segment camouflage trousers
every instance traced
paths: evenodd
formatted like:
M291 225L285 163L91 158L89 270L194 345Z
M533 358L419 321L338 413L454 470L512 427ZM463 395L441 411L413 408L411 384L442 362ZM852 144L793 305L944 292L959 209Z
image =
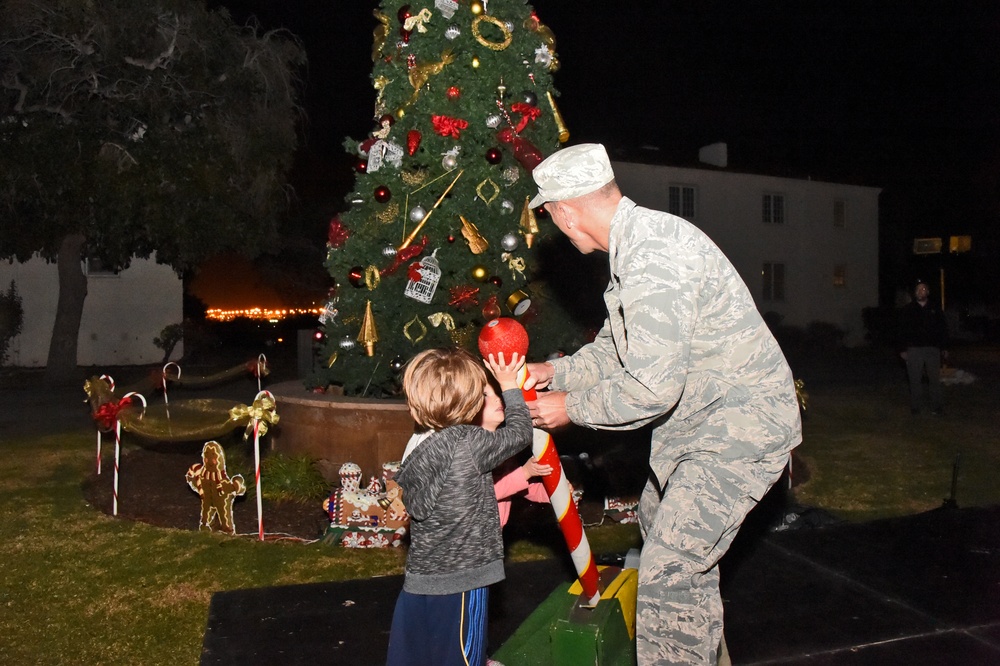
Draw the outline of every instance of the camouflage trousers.
M720 592L718 563L730 546L745 517L780 476L790 456L783 453L759 461L725 460L716 457L690 458L679 463L661 492L654 480L648 482L640 501L639 516L645 539L640 558L637 607L637 656L639 666L670 664L702 664L716 666L723 635L723 606Z

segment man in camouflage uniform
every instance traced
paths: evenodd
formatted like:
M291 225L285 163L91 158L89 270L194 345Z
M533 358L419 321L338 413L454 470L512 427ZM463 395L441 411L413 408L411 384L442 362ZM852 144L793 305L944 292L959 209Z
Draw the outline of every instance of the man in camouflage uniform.
M651 473L639 505L639 523L645 539L640 559L637 611L637 648L639 664L716 664L723 635L723 613L717 566L747 514L784 471L791 449L801 441L801 424L792 375L782 353L754 305L750 293L730 262L703 232L679 217L640 207L619 192L606 151L600 144L584 144L560 150L535 168L533 176L540 189L530 206L544 205L556 225L582 253L608 252L612 277L605 293L608 318L594 341L567 357L528 366L537 387L546 388L531 409L536 427L553 428L570 423L601 429L633 429L652 423Z

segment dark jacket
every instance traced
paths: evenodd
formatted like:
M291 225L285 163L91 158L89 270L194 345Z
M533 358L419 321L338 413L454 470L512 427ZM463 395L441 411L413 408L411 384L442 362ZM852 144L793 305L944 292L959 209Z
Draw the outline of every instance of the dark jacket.
M932 347L943 348L947 345L948 339L947 325L943 314L940 309L929 300L925 305L921 306L915 299L900 310L900 329L899 333L900 345L902 349L913 347Z
M403 490L403 501L411 517L410 532L411 542L407 558L403 590L414 594L435 595L452 594L487 586L504 579L503 548L492 470L508 458L531 444L532 430L530 419L521 391L514 389L502 392L506 408L506 425L493 433L472 425L453 426L433 434L418 445L403 462L395 478Z

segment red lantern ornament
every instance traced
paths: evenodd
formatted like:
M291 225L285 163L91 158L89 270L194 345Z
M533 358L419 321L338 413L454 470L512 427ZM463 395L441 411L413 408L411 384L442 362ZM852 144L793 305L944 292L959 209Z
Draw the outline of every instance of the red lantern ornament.
M380 203L384 203L388 202L391 198L391 192L388 187L381 185L376 187L373 194L376 201Z
M409 131L407 134L407 150L409 155L413 157L419 148L422 138L420 131L415 129Z
M501 314L501 309L498 303L497 295L491 295L482 309L482 313L485 319L489 320L498 318Z
M515 158L530 173L544 158L540 151L532 144L526 140L516 135L512 129L508 127L501 130L497 133L499 140L512 146Z
M368 164L366 160L358 159L355 164L354 169L359 173L366 173Z
M529 342L527 331L517 320L509 317L499 317L488 322L481 331L478 340L478 345L480 352L484 358L488 358L491 353L496 357L502 352L508 362L514 352L523 358L527 353Z
M459 88L455 86L452 86L447 89L446 94L447 99L451 101L456 101L461 97L461 92Z
M502 153L499 149L494 147L487 150L485 154L485 158L488 163L492 165L498 165L502 160Z

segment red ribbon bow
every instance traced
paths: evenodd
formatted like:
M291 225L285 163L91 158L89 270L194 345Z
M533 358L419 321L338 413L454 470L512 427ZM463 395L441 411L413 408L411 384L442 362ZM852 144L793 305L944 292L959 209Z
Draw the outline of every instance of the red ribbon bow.
M432 122L434 130L438 135L446 137L450 136L457 139L460 138L460 131L468 128L468 122L463 119L437 115L432 115Z
M328 235L328 245L334 248L339 248L350 237L350 232L342 223L338 218L332 218L329 224Z
M118 403L110 402L102 404L94 414L93 418L99 429L104 432L108 432L112 430L118 420L118 415L120 411L132 405L132 397L126 397L121 399Z
M536 120L541 115L541 111L535 106L522 102L512 104L511 108L514 113L522 114L515 130L518 134L525 128L528 122Z

